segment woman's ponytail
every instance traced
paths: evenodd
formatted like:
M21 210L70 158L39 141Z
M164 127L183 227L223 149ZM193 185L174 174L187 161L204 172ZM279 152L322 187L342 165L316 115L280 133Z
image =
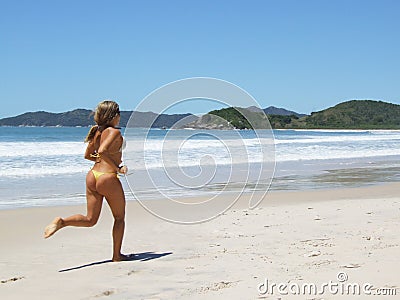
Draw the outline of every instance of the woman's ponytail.
M85 139L85 144L86 142L90 142L92 141L94 137L96 132L97 132L99 126L97 125L95 125L91 127Z

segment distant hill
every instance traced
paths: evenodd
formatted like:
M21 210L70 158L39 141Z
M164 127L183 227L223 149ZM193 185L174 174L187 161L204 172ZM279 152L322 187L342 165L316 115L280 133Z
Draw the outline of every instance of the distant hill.
M0 119L0 126L59 126L74 127L79 126L86 127L94 124L93 113L91 110L83 109L76 109L76 110L60 113L52 113L43 111L33 112L28 112L17 116ZM199 117L189 113L183 114L164 114L158 115L153 112L135 112L130 125L132 127L150 127L150 122L154 121L151 127L156 128L184 128L186 124L198 121L200 127L208 123L203 119L199 121ZM120 126L125 127L129 120L132 114L132 111L121 111L121 117ZM277 114L288 115L286 114L292 113L295 115L301 115L281 108L275 108L272 106L263 111L271 111L273 108ZM262 112L263 110L255 107L249 107L248 110L253 112L253 110Z
M279 114L267 114L272 128L280 129L400 129L400 105L393 104L380 101L366 100L353 100L341 103L335 106L318 112L314 112L309 116L302 116L298 114L285 115ZM235 128L242 129L251 129L252 127L246 119L252 119L254 125L258 122L263 122L263 115L262 110L256 107L250 107L246 108L230 108L217 110L207 113L216 115L226 120L226 122ZM214 128L229 129L220 121L218 122L214 119L206 118L202 118L202 120L190 125L196 128ZM282 113L285 111L270 109L272 110L264 109L264 111ZM263 124L260 128L266 128ZM209 123L205 122L208 120L212 121Z
M351 129L400 129L400 105L393 104L381 101L367 100L353 100L341 103L333 107L317 112L312 112L311 115L297 121L297 123L300 127L311 128Z
M252 128L247 119L251 119L256 128L265 128L266 114L272 128L298 129L400 129L400 105L380 101L368 100L351 100L317 112L313 112L308 116L272 106L262 110L256 107L240 108L228 108L211 111L200 118L191 114L164 114L158 115L152 112L134 112L130 127L149 127L150 125L154 128L188 128L227 129L237 128L241 129ZM89 126L94 124L92 111L84 109L78 109L62 113L51 113L43 111L26 113L13 117L0 119L0 126ZM131 111L121 111L121 126L125 127L132 113Z
M204 115L200 118L194 122L185 125L186 128L205 129L252 129L269 128L267 118L261 109L261 111L253 109L234 107L229 107L218 110L214 110Z
M299 117L303 117L307 115L305 114L303 114L281 108L273 107L275 106L270 106L266 108L262 109L255 106L249 106L251 107L247 107L246 109L253 112L260 112L264 111L265 114L270 115L290 116L293 115Z
M174 128L181 129L189 128L194 129L212 129L227 130L234 129L235 127L223 118L220 118L219 116L211 114L212 113L207 113L198 118L198 119L188 123L184 124L179 124L179 123L174 126Z
M0 126L59 126L74 127L79 126L86 127L95 124L93 118L93 113L91 110L83 109L76 109L76 110L60 113L52 113L43 111L33 112L29 112L13 117L0 119ZM173 115L164 114L158 115L152 112L136 112L130 124L131 127L147 127L151 125L154 128L162 128L164 127L169 128L179 120L186 119L191 116L196 117L190 114L171 114ZM120 126L125 127L133 111L121 111L121 117ZM153 124L149 124L148 120L154 120ZM194 120L189 118L188 122Z
M62 113L51 113L43 111L33 112L29 112L13 117L6 118L0 119L0 126L88 126L93 124L93 117L90 110L82 109L78 109Z
M122 121L122 112L121 115L121 126L126 127L126 125L130 116L133 117L129 124L129 127L136 127L149 128L150 126L153 128L170 128L174 126L179 122L183 127L187 123L191 122L197 119L198 117L194 115L188 113L184 114L161 114L159 115L153 112L140 112L137 111L133 112L129 112L129 116L126 120Z
M281 108L273 107L275 106L271 106L269 107L264 109L265 114L270 115L274 115L289 116L293 115L299 117L299 118L302 117L306 116L306 114L303 114Z

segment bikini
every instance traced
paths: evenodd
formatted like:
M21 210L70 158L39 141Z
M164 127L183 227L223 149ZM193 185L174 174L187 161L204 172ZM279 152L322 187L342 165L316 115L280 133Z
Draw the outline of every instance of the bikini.
M95 181L97 181L99 177L100 177L105 174L115 174L117 179L118 177L119 179L119 175L117 173L113 172L101 172L91 169L92 172L95 178Z
M102 172L91 169L92 172L95 178L96 183L98 179L99 178L105 174L115 174L118 179L120 178L118 174L119 173L111 172ZM122 152L123 148L124 150L126 146L126 142L124 138L123 137L123 142L121 147L119 151L117 152ZM90 153L90 157L95 158L101 158L100 154L96 152L97 153L91 154Z

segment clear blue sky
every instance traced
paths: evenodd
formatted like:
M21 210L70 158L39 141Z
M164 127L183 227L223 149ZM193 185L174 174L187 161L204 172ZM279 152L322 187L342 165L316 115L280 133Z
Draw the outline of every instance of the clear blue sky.
M264 107L272 105L304 113L321 110L349 99L377 99L400 104L400 17L400 1L393 0L277 1L210 1L161 1L70 1L12 0L0 2L0 97L2 105L0 117L13 116L24 112L41 110L60 112L78 108L94 108L99 101L108 98L117 100L123 110L131 110L151 91L169 82L184 78L202 76L220 78L236 84L249 92ZM207 111L207 107L196 107L193 112Z

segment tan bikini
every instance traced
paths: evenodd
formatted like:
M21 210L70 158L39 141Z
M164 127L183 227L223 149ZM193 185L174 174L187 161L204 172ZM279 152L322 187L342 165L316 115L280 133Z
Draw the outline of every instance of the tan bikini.
M92 172L97 182L98 178L105 174L115 174L118 179L119 177L118 173L114 172L104 172L98 171L91 169ZM126 142L124 138L122 144L122 145L119 151L117 152L122 152L123 148L124 150L126 146ZM90 153L90 157L95 158L101 158L100 154L96 152L97 153L91 154Z

